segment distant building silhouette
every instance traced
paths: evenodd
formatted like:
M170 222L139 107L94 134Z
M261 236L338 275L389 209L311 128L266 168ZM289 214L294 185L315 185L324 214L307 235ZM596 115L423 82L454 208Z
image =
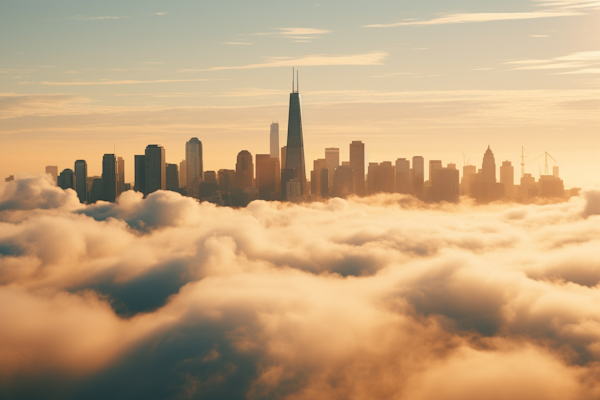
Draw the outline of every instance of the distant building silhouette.
M62 171L58 177L57 181L58 183L58 187L59 187L66 190L67 189L73 189L74 187L74 171L68 168Z
M538 196L546 198L563 198L565 194L564 185L562 180L558 176L552 175L541 175L538 184ZM558 174L558 171L555 172Z
M179 165L179 184L180 188L185 188L187 184L187 164L185 160L182 160Z
M102 167L102 200L110 202L115 202L117 194L117 179L116 162L116 158L114 154L104 154L103 158Z
M254 166L251 153L246 150L242 150L242 151L238 153L236 167L236 187L240 188L243 192L253 187L254 173Z
M280 188L278 188L278 178L280 178L280 172L279 159L273 157L269 154L256 154L256 186L260 198L266 200L277 200L279 197Z
M471 186L472 182L477 174L477 170L476 166L472 165L464 165L463 168L463 176L461 182L461 195L468 196L472 197L471 192Z
M179 179L178 164L166 164L166 190L177 192L179 193L180 189L179 184Z
M125 166L124 159L121 157L117 157L117 196L118 196L125 191Z
M103 181L101 178L95 177L92 182L92 184L89 193L89 198L88 202L91 204L95 203L100 200L103 200Z
M226 193L230 191L235 186L236 176L236 171L227 169L220 169L218 172L218 179L219 191L222 193Z
M328 179L329 175L327 167L323 169L321 169L320 174L320 193L321 197L326 198L330 197Z
M301 98L299 92L293 88L290 98L288 122L288 129L285 164L285 169L293 171L293 175L300 184L300 194L303 195L306 191L306 176L304 150L301 102ZM284 178L282 173L281 185L285 185L289 180L287 177L292 173L287 173Z
M482 166L481 170L476 174L471 176L470 191L470 195L479 203L487 203L500 200L505 197L505 193L504 184L496 182L496 173L495 158L489 145L488 148L484 154Z
M421 156L414 156L412 159L412 166L413 164L412 173L412 194L419 199L422 200L424 199L424 158Z
M286 159L287 151L287 146L283 146L282 148L281 146L281 169L284 170L285 168Z
M85 203L87 200L87 164L85 160L76 160L74 164L75 182L75 186L78 198L81 203Z
M162 146L156 145L147 145L145 152L145 196L159 190L166 190L166 173L165 150Z
M46 166L45 169L45 173L51 175L53 179L54 185L57 185L58 169L58 167L56 166Z
M505 196L508 198L512 198L515 196L514 189L514 168L510 161L504 161L500 169L500 183L504 184Z
M336 168L334 175L334 196L344 198L356 192L354 186L355 185L354 172L352 168L348 165L343 165Z
M275 122L270 125L270 157L279 159L279 126L278 122Z
M386 161L379 164L377 163L369 163L367 181L367 193L371 195L379 193L395 193L395 168L390 161Z
M9 175L6 179L5 177L5 182L11 182L15 180L14 177L14 175Z
M188 195L198 198L199 196L199 185L202 180L203 174L203 150L201 141L197 138L193 136L186 144L186 161L187 171L186 175L187 181L186 187Z
M145 184L145 170L146 166L145 155L134 155L134 167L135 171L134 190L140 192L144 194L146 193Z
M340 165L339 148L325 148L325 154L326 168L328 169L329 177L328 175L329 193L332 194L333 192L333 184L334 184L333 180L336 168Z
M354 181L355 193L359 196L363 196L366 194L365 183L365 145L360 141L352 141L350 145L350 165L354 173Z
M429 184L428 184L426 200L433 202L440 202L442 194L442 178L441 171L443 167L441 160L430 160L429 163Z
M395 176L396 182L395 187L397 193L406 194L411 194L410 181L410 161L404 158L398 158L395 163Z
M313 170L314 174L311 173L311 193L317 195L321 195L321 171L326 168L326 159L318 159L313 161Z

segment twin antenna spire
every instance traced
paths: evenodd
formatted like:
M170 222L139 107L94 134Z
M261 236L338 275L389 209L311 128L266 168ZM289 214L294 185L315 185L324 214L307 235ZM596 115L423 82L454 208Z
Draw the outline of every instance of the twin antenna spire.
M292 93L299 93L299 80L298 71L295 71L296 75L296 82L294 82L294 69L293 67L292 80Z

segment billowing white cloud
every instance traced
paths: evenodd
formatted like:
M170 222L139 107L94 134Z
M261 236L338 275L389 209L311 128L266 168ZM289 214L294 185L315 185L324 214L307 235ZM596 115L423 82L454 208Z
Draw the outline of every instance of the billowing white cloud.
M600 191L588 191L566 203L542 205L493 205L477 208L468 204L428 206L403 195L387 195L300 205L255 201L244 209L221 208L167 192L156 192L144 200L138 193L125 192L115 204L77 205L75 192L58 189L43 177L23 177L0 188L0 329L0 395L5 396L107 397L169 398L410 399L495 399L518 398L579 399L599 396L600 316Z

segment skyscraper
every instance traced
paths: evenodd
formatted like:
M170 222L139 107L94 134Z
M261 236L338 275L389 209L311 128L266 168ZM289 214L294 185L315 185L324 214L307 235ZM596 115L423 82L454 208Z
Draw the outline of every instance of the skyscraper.
M396 192L404 194L410 194L410 176L409 178L410 170L410 161L404 158L400 158L396 160L395 166L396 184Z
M102 200L110 202L114 202L116 198L117 194L116 158L114 154L104 154L103 158L102 169Z
M287 146L283 146L281 149L281 169L284 170L285 168L286 162Z
M306 191L306 179L302 124L301 99L298 89L294 90L294 84L290 96L288 127L288 131L285 169L294 171L294 176L300 183L300 194L303 195ZM282 179L281 183L282 187L288 183Z
M317 195L321 195L321 171L326 168L326 159L318 159L313 161L313 172L315 172L314 177L311 173L311 185L312 191L311 189L312 194Z
M421 156L414 156L412 160L413 165L412 172L413 176L412 177L412 194L421 200L423 199L424 173L424 158Z
M121 194L121 193L125 191L124 170L124 161L122 157L117 157L117 196Z
M514 197L514 168L510 161L504 161L500 168L500 182L504 185L506 197L510 198Z
M242 150L242 151L238 153L236 167L236 187L237 187L243 190L247 190L253 188L254 172L254 166L251 153L246 150Z
M134 155L134 165L135 173L134 190L145 194L145 155Z
M326 168L328 169L329 177L328 175L329 193L333 193L333 186L334 182L333 181L335 170L340 164L339 161L339 148L326 148L325 151Z
M67 168L63 170L57 178L57 186L65 190L70 188L71 189L75 188L74 187L74 174L73 170Z
M177 192L179 192L179 179L178 164L166 164L166 190Z
M145 196L156 191L166 189L166 173L165 150L162 146L156 145L147 145L145 152Z
M493 154L489 146L485 153L483 159L482 169L481 169L483 181L487 184L496 184L496 170L495 159Z
M186 186L188 195L197 198L199 195L198 188L203 176L203 153L202 144L197 137L192 137L186 144L187 184Z
M51 175L55 186L56 184L57 186L58 168L57 166L46 166L45 169L45 173Z
M182 188L186 187L187 183L187 165L185 160L182 160L179 165L179 182L180 188Z
M256 185L260 198L266 200L276 200L278 196L277 189L277 179L280 175L279 159L270 156L270 154L256 154Z
M350 145L350 163L351 167L354 172L355 187L355 191L358 196L363 196L366 194L365 185L365 149L364 144L360 141L353 141Z
M74 165L75 179L75 186L78 198L81 203L85 203L87 200L87 164L85 160L76 160Z
M279 126L278 122L275 122L271 124L270 129L270 157L273 158L279 158Z

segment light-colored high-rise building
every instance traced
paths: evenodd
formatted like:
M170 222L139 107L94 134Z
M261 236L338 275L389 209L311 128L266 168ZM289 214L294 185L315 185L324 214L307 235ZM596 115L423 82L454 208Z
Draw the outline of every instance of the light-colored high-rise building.
M335 170L340 164L339 158L339 148L326 148L325 151L326 168L328 169L328 178L329 192L333 194L333 181Z
M181 189L187 185L187 164L185 160L182 160L179 165L179 183Z
M396 160L395 166L396 186L396 192L404 194L410 194L410 161L404 158L400 158Z
M51 175L55 185L57 185L58 169L58 167L56 166L46 166L45 169L45 173Z
M102 169L102 200L109 202L115 202L117 194L117 179L116 162L116 158L114 154L104 154L103 158Z
M487 184L496 184L496 168L495 159L493 153L489 146L485 153L483 159L482 169L481 170L483 182Z
M463 168L463 174L460 186L461 186L461 195L466 196L471 196L471 188L472 182L477 173L477 168L473 165L464 165Z
M124 166L124 161L122 157L117 157L117 196L124 192L125 190Z
M353 141L350 145L350 165L354 173L354 187L355 193L359 196L363 196L366 194L365 185L365 148L364 144L360 141Z
M187 195L198 198L199 194L199 185L202 180L203 174L203 151L202 144L198 138L194 137L189 140L186 144L187 184Z
M147 145L145 152L145 194L146 196L158 190L166 190L166 160L164 147L157 145Z
M254 179L254 165L251 153L246 150L242 150L242 151L238 153L236 167L236 187L237 187L243 190L248 190L252 188Z
M270 157L273 158L279 158L279 126L278 122L275 122L270 125Z
M319 195L321 194L321 171L326 168L326 159L318 159L313 161L313 170L314 174L311 174L311 190L312 194Z
M87 200L87 164L85 160L76 160L74 165L75 181L75 187L78 198L81 203L85 203Z
M414 156L412 159L412 166L413 164L412 173L412 194L418 198L418 199L423 200L424 178L424 158L421 156Z
M511 198L515 196L514 189L514 168L510 161L503 161L503 162L500 168L500 181L504 186L505 191L505 195L507 198Z

